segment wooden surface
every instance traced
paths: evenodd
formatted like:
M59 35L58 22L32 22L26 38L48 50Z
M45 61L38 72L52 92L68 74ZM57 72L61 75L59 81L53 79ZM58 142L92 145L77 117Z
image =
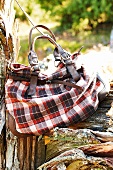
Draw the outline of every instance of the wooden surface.
M6 77L5 73L6 72L2 70L6 70L6 65L5 61L6 59L10 59L13 61L16 59L18 52L19 47L16 27L14 27L14 13L13 6L14 0L0 0L0 11L2 8L2 16L0 14L0 44L3 48L0 48L0 108L0 133L1 131L0 138L0 170L6 170L4 169L11 170L36 170L37 167L45 161L45 144L43 139L39 140L38 137L34 136L19 138L13 135L9 129L8 126L8 118L7 113L5 116L5 110L3 106L4 100L4 89L5 81L4 77ZM1 118L5 118L5 122L2 121L3 119ZM3 18L2 17L3 15L5 19L5 22ZM5 123L5 127L4 124L2 123ZM14 29L14 31L11 30ZM14 34L11 33L13 32Z
M12 169L12 168L16 170L16 169L21 170L35 170L36 168L37 167L43 163L44 163L45 159L45 150L44 141L42 140L38 141L38 137L34 136L22 138L18 138L10 134L10 136L7 136L7 142L6 159L6 167L10 169Z
M1 134L0 137L0 170L5 170L5 154L6 148L5 143L6 145L5 138L5 129L3 129Z

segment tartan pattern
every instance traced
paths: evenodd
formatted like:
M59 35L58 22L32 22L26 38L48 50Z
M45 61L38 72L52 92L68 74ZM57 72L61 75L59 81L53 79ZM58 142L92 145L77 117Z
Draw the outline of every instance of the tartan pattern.
M82 65L82 71L80 80L76 84L84 88L84 90L81 94L76 88L69 87L65 85L61 84L50 84L38 85L36 88L36 94L30 98L27 97L26 92L31 82L23 81L15 81L11 79L8 79L5 86L6 96L6 106L7 112L13 116L15 120L16 124L16 128L18 132L39 135L44 134L49 131L56 127L66 127L74 123L77 123L84 120L94 113L98 106L99 101L98 98L98 93L103 89L103 85L99 79L98 80L94 73L87 73L87 69ZM66 67L61 64L56 72L48 76L43 74L38 74L38 80L50 80L66 76L67 72ZM13 64L16 74L19 73L29 75L30 71L29 67L22 65L17 64ZM63 81L71 80L68 78Z

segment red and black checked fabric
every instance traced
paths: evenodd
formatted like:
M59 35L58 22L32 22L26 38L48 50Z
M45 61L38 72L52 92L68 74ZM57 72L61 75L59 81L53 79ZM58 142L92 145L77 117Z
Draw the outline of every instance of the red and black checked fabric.
M38 85L36 88L36 94L28 99L27 94L27 89L29 88L30 82L26 81L15 81L12 79L8 79L6 83L5 89L6 93L6 100L5 98L6 104L7 112L13 116L15 120L16 124L16 128L18 132L38 135L44 134L49 131L56 127L66 127L74 123L77 123L84 120L94 113L98 106L99 101L98 98L98 94L103 88L103 84L97 78L95 73L87 73L86 68L82 66L81 78L76 84L85 88L81 94L78 89L61 84L50 84ZM38 80L50 80L59 78L67 75L67 69L61 64L58 70L52 74L48 75L41 74L37 72ZM17 64L13 64L14 70L16 74L20 73L24 75L29 75L30 71L29 67L22 65ZM69 77L63 81L71 81Z

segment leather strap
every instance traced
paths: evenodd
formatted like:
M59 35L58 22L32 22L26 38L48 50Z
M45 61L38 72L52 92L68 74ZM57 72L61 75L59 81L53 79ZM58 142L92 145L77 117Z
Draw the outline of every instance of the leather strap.
M31 36L29 37L29 41L30 45L29 43L30 47L30 51L28 56L28 60L31 67L35 72L35 67L38 68L38 57L34 51L35 51L34 48L34 44L37 39L46 39L50 41L55 47L58 47L58 44L55 42L57 41L55 41L48 35L43 35L35 37L33 41L31 40Z
M31 41L32 40L28 40L30 41L30 48L32 50L34 50L34 45L36 40L39 39L46 39L50 41L54 46L58 48L60 46L56 43L57 42L53 40L55 39L53 39L48 35L39 35L41 36L36 36L32 42Z
M80 75L77 71L75 67L76 66L72 64L70 65L66 65L67 68L69 73L70 73L75 82L76 82L80 79Z
M44 80L40 80L38 81L38 76L32 75L32 76L27 78L26 76L26 78L24 77L15 76L9 75L9 78L14 80L15 81L30 81L30 86L28 92L29 90L28 95L34 95L35 93L36 88L37 84L37 81L38 83L38 85L51 84L63 84L77 89L81 91L83 91L83 88L79 86L74 83L73 83L66 81L57 79L55 80L49 80L51 81L47 80L49 81Z
M65 81L57 80L52 80L52 83L61 84L63 84L71 87L76 88L82 91L84 89L80 86L76 85L76 84Z
M31 76L29 89L28 90L28 96L33 96L35 94L36 90L37 83L38 77L36 76Z
M51 81L46 81L45 84L53 84L51 83L56 84L54 83L59 84L61 84L75 88L81 91L80 92L84 91L83 90L83 88L73 83L67 82L68 81L57 80L53 80ZM36 89L38 77L34 76L32 76L30 81L30 85L28 91L28 96L32 96L35 95L36 91Z
M37 28L40 27L46 30L50 33L52 39L56 42L56 40L55 36L51 30L47 27L43 25L37 25L31 28L33 29L30 30L29 37L29 45L31 50L32 38L32 31ZM38 30L42 35L43 36L50 36L46 34L45 34L42 32ZM50 41L50 40L49 39L49 41Z

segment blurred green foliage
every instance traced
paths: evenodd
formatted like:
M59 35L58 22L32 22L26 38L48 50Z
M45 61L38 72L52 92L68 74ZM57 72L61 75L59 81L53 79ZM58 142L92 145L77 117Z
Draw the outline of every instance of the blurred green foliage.
M40 14L39 6L40 7L45 11L48 12L47 14L52 17L52 18L60 23L60 27L62 30L66 29L70 29L70 28L75 31L79 31L83 29L90 29L94 28L100 23L108 22L112 22L113 24L113 0L68 0L49 0L49 3L48 0L36 0L32 1L30 0L26 0L24 4L23 1L24 0L19 0L20 5L22 6L29 15L34 14L34 16L37 12L37 17L39 13ZM16 13L16 17L20 18L21 20L25 20L26 18L22 11L15 5Z
M48 4L48 0L35 0L35 1L40 3L41 7L47 11L51 11L50 12L51 15L56 17L57 20L59 20L61 28L64 29L72 28L75 31L83 29L90 29L95 28L99 23L108 22L112 22L113 24L113 0L54 0L50 0Z
M30 15L31 15L33 11L33 7L35 3L32 1L32 4L30 0L26 0L26 2L23 2L23 0L19 0L19 4L23 7L24 7L24 10ZM16 2L15 4L14 8L15 6L15 12L16 10L15 16L16 18L20 18L21 22L22 21L26 20L26 17L24 13L22 12L24 11L21 11Z

